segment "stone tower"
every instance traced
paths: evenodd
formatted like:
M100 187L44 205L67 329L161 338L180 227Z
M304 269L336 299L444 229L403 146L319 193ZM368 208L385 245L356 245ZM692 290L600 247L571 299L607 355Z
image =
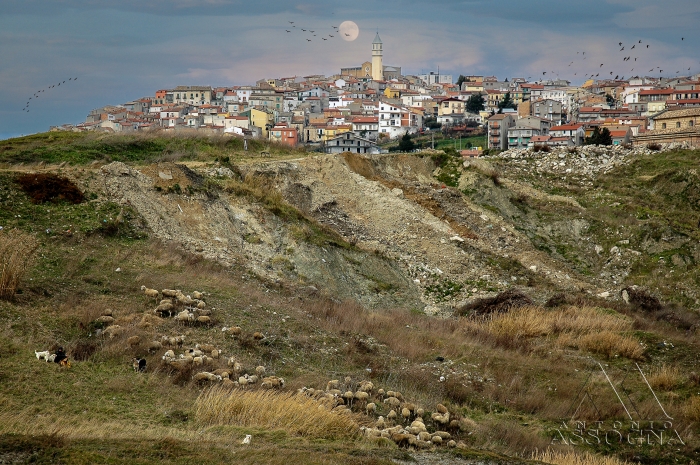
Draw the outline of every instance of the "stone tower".
M383 72L382 49L382 42L377 32L376 36L372 44L372 80L383 80Z

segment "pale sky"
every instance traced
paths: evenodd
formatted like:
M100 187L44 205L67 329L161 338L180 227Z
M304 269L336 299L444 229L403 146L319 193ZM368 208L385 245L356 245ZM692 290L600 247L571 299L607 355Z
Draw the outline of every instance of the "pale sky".
M356 66L371 58L371 43L378 29L383 42L384 64L402 67L403 74L419 74L440 69L442 74L476 74L538 79L560 76L580 85L586 74L599 73L599 78L631 75L671 76L700 73L700 3L696 0L449 0L439 1L415 0L293 1L255 0L3 0L0 11L0 138L45 131L52 125L82 122L91 109L153 95L156 90L182 85L231 86L253 84L257 79L338 73L341 67ZM343 41L332 27L348 20L356 22L361 32L353 42ZM23 111L30 96L29 112ZM37 99L32 95L43 88Z

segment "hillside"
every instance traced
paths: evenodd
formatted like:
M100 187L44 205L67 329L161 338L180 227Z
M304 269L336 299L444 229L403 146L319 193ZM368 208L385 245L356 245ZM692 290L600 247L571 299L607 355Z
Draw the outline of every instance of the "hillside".
M248 153L235 138L93 135L50 133L1 142L0 164L0 251L12 236L38 244L16 294L0 302L0 463L220 463L249 458L259 463L396 463L414 459L422 463L524 463L549 446L565 454L595 453L639 463L697 462L700 403L697 347L700 198L697 151L595 148L547 153L518 152L463 162L452 150L376 156L314 154L272 146L270 159L258 155L264 148L253 143ZM444 431L454 447L413 441L408 449L368 429L393 409L377 389L402 393L393 424L406 425L421 415L429 432ZM210 413L225 408L228 395L222 382L194 381L196 372L230 370L229 358L244 367L239 374L253 375L256 366L286 381L284 388L263 391L259 385L230 387L242 404L230 418ZM201 322L182 322L153 312L159 301L142 293L141 287L204 292ZM205 366L177 366L162 360L167 346L149 349L153 342L185 334L185 344L174 352L209 344L223 353ZM371 381L370 399L345 400L346 412L313 413L337 405L309 406L336 379L341 395ZM592 439L581 445L570 420L600 422L599 429L647 437L644 444L600 440L588 426L578 432ZM38 361L33 351L53 350L63 345L73 363L69 369ZM85 199L52 198L49 180L63 190L73 182ZM281 413L258 419L257 411L275 412L274 404L298 415L288 424ZM130 367L133 356L146 359L146 371L138 374ZM450 421L442 422L437 405L445 405ZM27 185L46 174L32 195ZM570 462L539 456L550 464ZM410 421L400 418L407 405ZM372 400L376 414L364 408ZM239 326L240 335L224 329Z

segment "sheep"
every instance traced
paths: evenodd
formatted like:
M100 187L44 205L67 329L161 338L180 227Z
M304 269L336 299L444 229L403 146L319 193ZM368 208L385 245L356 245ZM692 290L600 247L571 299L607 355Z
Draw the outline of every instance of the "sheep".
M141 285L141 290L147 297L154 298L154 300L157 300L159 296L159 291L155 289L150 289L145 286L146 285Z
M401 411L401 414L404 419L407 420L409 419L411 415L411 411L407 408L404 407Z
M254 332L253 335L253 339L258 340L258 341L263 339L264 337L264 335L260 332Z
M204 301L200 301L196 303L196 308L202 310L206 308L206 303Z
M234 381L232 381L228 378L224 378L222 382L222 387L225 389L231 390L237 387L238 387L238 383Z
M260 376L264 375L266 371L264 366L257 366L255 369L256 374L259 376Z
M393 409L388 413L387 418L388 420L392 420L396 419L397 415L395 411Z
M248 378L247 378L244 376L240 376L238 379L239 386L243 387L247 386L248 382Z
M215 346L214 346L210 344L196 344L194 348L199 349L203 351L204 352L210 352L215 349Z
M195 299L201 300L204 296L203 293L202 293L198 291L193 291L192 296Z
M110 324L114 322L114 318L111 316L107 315L103 315L94 320L96 323L103 324Z
M227 328L227 331L231 336L236 337L240 336L242 332L242 330L240 326L235 326L233 327Z
M146 359L140 358L133 358L132 361L132 368L133 366L135 372L145 372L146 370Z
M174 297L180 292L182 292L180 290L164 289L161 292L161 294L165 297Z
M204 364L204 361L202 357L200 356L196 356L194 357L193 358L193 365L196 366L200 366Z
M132 336L127 339L127 344L128 344L130 348L134 348L134 347L139 345L141 341L141 340L140 336L136 335L134 336Z
M124 330L120 325L111 325L104 329L102 333L103 335L107 335L110 339L121 336L123 334Z
M106 309L102 311L102 316L113 316L113 310L111 309Z
M174 337L170 336L166 336L164 335L161 339L163 342L163 344L166 344L171 347L182 347L183 344L186 336L182 335Z
M193 313L192 313L187 310L183 310L183 311L179 313L175 316L175 320L180 323L185 323L189 322L194 321L195 318Z
M220 369L216 369L213 373L217 375L222 376L223 379L229 378L231 372L227 369L219 368Z
M210 354L213 359L218 359L220 355L221 352L219 350L215 349L213 349Z
M285 382L283 378L279 378L275 376L271 376L269 377L263 378L261 385L262 388L267 388L267 389L284 387Z
M196 318L196 322L202 324L206 325L210 325L211 323L211 319L209 316L205 316L201 315Z
M443 414L448 413L448 409L442 404L437 404L436 409L440 414Z
M195 309L195 311L197 311L199 315L204 316L211 316L211 310L205 309Z
M163 347L161 343L157 341L152 341L147 345L147 350L150 354L154 354Z
M165 298L167 299L162 299L159 303L159 305L170 304L171 304L172 306L173 302L171 298Z
M46 359L50 354L50 352L48 351L43 351L39 352L35 351L35 355L38 361L39 360L46 360Z
M210 381L214 382L217 381L222 381L222 377L213 373L207 372L200 372L193 375L193 379L195 382Z
M365 403L367 402L369 398L369 394L366 392L362 391L358 391L354 394L353 398L359 402L363 402Z
M255 384L258 382L259 378L257 375L246 375L248 380L248 384Z
M339 380L335 379L337 380L332 380L328 381L326 388L326 391L336 390L339 389Z
M388 397L382 401L386 404L394 408L398 407L401 403L398 398L391 396L393 397Z
M169 362L175 360L175 355L173 350L171 348L170 350L166 351L164 355L162 356L162 360Z
M172 316L173 312L174 306L172 303L166 302L167 303L162 303L158 305L158 306L154 311L155 314L158 314L162 316L166 316L167 315L168 317Z
M385 420L383 416L379 416L375 425L377 429L378 429L382 430L386 428L386 424Z
M369 415L373 413L376 413L377 407L375 403L368 403L365 407L365 408L367 415Z
M374 387L373 383L369 381L362 381L359 386L358 390L370 393L373 391Z

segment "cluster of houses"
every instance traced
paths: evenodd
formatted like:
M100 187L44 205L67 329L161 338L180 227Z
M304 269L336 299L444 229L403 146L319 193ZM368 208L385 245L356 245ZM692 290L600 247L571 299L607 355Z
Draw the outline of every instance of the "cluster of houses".
M669 79L640 77L624 80L587 81L582 86L573 86L566 80L529 82L521 78L500 80L492 76L461 76L456 84L450 76L432 73L420 76L402 76L399 68L388 68L380 80L359 68L344 68L339 74L327 77L320 75L259 80L255 85L222 87L198 86L180 86L156 91L155 95L122 104L93 110L82 124L52 128L79 131L97 130L119 132L157 130L168 131L197 131L251 138L261 138L291 146L305 145L322 147L326 152L376 153L380 142L426 130L426 125L459 128L467 132L483 127L487 132L488 148L502 150L519 147L580 145L597 128L608 128L615 144L647 144L653 142L686 141L700 146L700 131L697 126L700 115L700 76ZM474 96L481 96L484 108L475 110L468 102Z
M503 82L497 89L486 91L494 101L501 101L509 92L515 108L504 108L487 118L489 148L502 150L538 146L579 146L598 129L606 128L610 133L613 145L646 145L653 143L686 142L693 146L700 146L700 130L696 127L700 119L700 75L670 79L660 78L638 77L627 80L614 80L588 81L580 86L571 86L568 81L551 81L532 83Z

